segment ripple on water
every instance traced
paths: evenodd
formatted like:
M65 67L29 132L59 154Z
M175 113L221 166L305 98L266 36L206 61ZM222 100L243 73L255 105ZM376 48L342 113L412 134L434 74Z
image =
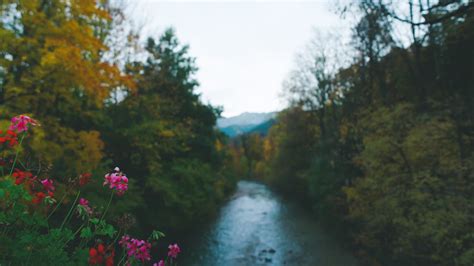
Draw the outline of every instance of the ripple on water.
M182 261L183 265L312 265L345 266L356 265L355 259L346 251L341 248L319 225L315 220L297 206L281 200L264 185L254 182L240 181L233 197L222 209L218 217L208 230L199 232L198 240L188 246L189 256Z

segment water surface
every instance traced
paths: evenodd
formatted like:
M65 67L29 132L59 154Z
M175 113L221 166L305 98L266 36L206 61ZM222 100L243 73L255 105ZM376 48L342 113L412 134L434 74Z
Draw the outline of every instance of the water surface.
M181 261L181 265L273 265L297 265L346 266L357 265L355 259L345 250L308 214L298 206L280 198L264 185L254 182L240 181L236 191L231 200L224 205L218 217L210 226L199 231L190 245L186 245L186 250L183 255L187 253L187 258Z

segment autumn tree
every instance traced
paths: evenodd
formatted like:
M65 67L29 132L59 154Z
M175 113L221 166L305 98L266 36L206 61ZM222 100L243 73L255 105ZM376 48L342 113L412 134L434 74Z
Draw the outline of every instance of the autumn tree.
M53 172L69 175L96 168L102 157L102 143L98 131L92 129L96 118L96 113L114 88L121 86L133 87L131 81L113 64L104 60L103 55L109 49L104 43L111 21L107 3L89 0L82 1L2 1L0 7L0 54L0 104L5 118L21 113L31 114L43 123L32 146L33 152L41 165L53 164Z

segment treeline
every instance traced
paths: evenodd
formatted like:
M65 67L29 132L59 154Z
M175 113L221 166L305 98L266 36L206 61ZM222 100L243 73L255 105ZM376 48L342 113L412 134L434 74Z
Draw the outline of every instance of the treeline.
M377 1L363 0L346 7L345 12L357 15L357 23L353 26L350 51L355 52L350 64L336 68L342 45L339 40L323 35L313 41L308 51L303 52L284 88L292 105L279 114L276 124L265 138L256 135L244 136L233 145L234 166L242 165L249 177L264 179L288 195L310 205L321 219L337 224L346 234L363 265L472 265L474 260L474 4L469 1L394 1ZM404 27L410 33L402 38L396 34ZM402 45L408 39L411 45Z
M198 84L194 76L197 70L194 58L189 55L187 46L180 44L173 30L169 29L157 38L151 37L142 45L140 37L130 26L123 10L106 1L34 1L1 1L0 6L0 109L2 130L8 127L10 118L19 114L27 114L41 122L41 127L36 127L31 137L25 139L24 167L32 172L42 171L64 185L82 174L93 173L93 184L86 187L86 197L96 202L107 202L107 196L98 192L103 180L103 174L118 166L130 178L129 197L115 197L110 213L125 217L137 234L156 228L172 233L188 229L201 219L214 212L219 203L232 188L235 180L228 175L224 163L231 158L225 148L226 139L215 128L216 119L220 113L220 109L202 102L196 91ZM59 199L65 196L64 204L71 203L72 190L63 195L56 195Z

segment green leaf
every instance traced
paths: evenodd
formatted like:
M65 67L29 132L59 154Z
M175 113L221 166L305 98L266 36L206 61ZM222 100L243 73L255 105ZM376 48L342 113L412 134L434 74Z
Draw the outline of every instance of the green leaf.
M1 212L0 215L0 224L5 225L3 224L7 224L8 220L6 214L3 212Z
M153 230L153 231L150 237L151 237L151 239L157 240L161 238L161 237L165 237L165 234L160 231L156 230Z
M104 233L110 237L113 237L116 232L115 228L111 225L107 225L105 229L104 228Z
M105 235L111 237L113 237L116 232L115 228L111 225L107 224L103 224L105 225L100 226L98 230L95 232L99 235Z
M80 235L81 238L91 238L93 235L92 231L90 227L86 227L82 229Z

